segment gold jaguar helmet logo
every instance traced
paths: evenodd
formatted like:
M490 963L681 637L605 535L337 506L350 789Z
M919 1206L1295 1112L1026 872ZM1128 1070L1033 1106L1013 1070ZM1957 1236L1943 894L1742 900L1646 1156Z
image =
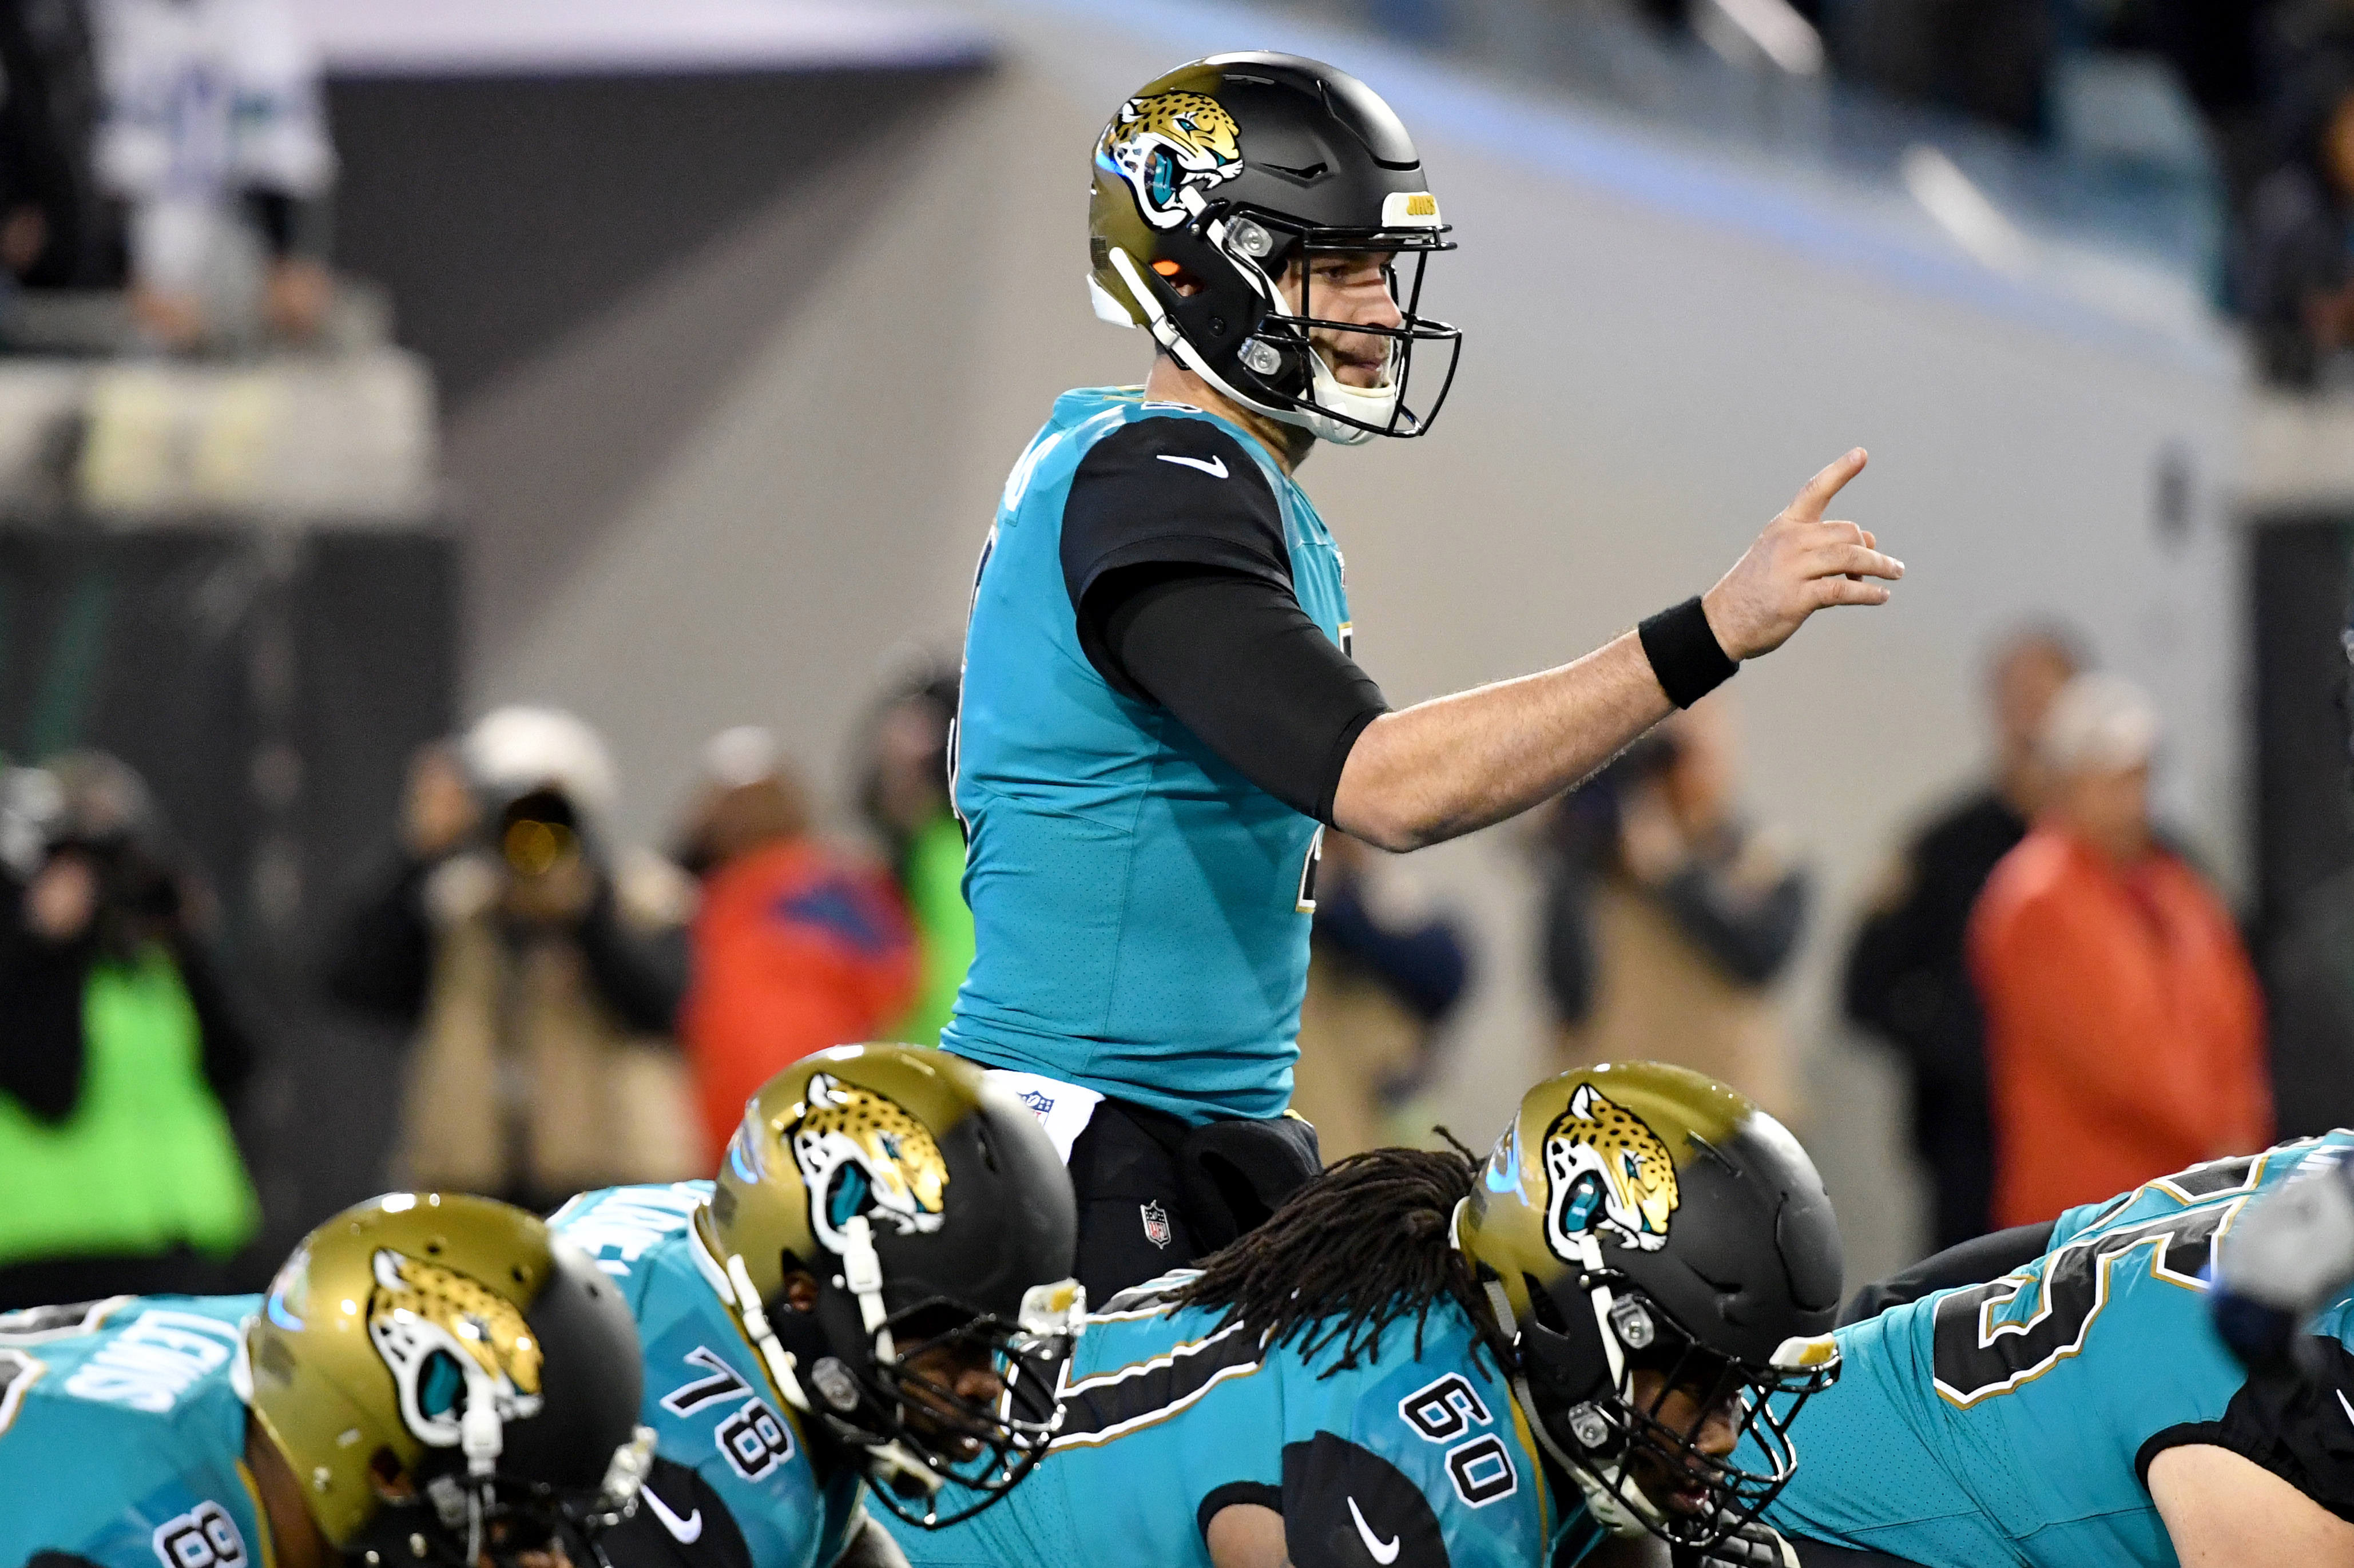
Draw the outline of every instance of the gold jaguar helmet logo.
M1579 1239L1598 1232L1609 1234L1623 1245L1651 1252L1662 1248L1680 1195L1671 1153L1662 1139L1643 1121L1586 1084L1581 1084L1545 1133L1543 1153L1548 1182L1546 1239L1549 1248L1566 1261L1578 1261Z
M938 1144L922 1121L884 1095L820 1072L811 1075L801 1110L786 1129L786 1139L810 1195L812 1230L829 1249L840 1250L843 1240L842 1227L855 1214L892 1225L899 1234L937 1232L944 1222L944 1198L949 1172Z
M502 1421L531 1416L540 1410L542 1352L517 1305L465 1275L381 1248L373 1254L367 1324L370 1340L394 1376L403 1424L428 1446L449 1447L460 1444L463 1396L489 1395Z
M1097 153L1097 164L1123 179L1134 194L1140 213L1153 228L1172 228L1187 221L1201 192L1242 173L1239 127L1230 113L1213 98L1199 92L1172 91L1128 100L1105 132Z

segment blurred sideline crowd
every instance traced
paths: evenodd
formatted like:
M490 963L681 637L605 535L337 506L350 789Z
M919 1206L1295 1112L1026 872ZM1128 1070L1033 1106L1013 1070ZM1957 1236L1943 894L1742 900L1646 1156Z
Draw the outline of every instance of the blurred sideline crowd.
M274 346L332 346L345 329L328 259L336 159L325 124L317 51L287 0L3 0L0 11L0 348L48 353L247 353Z
M864 842L824 836L809 787L767 730L735 727L706 744L696 785L663 852L612 837L619 783L603 741L583 719L548 707L504 707L413 758L402 810L321 941L317 984L346 1010L396 1024L408 1040L389 1181L485 1192L544 1211L575 1190L706 1173L755 1086L811 1050L864 1038L936 1043L973 948L960 886L964 841L946 786L955 679L923 672L883 693L861 730L855 790ZM2194 1161L2354 1121L2354 876L2325 884L2273 944L2264 984L2221 897L2150 812L2163 737L2150 700L2058 628L2031 628L1995 649L1986 676L1994 754L1988 775L1900 844L1848 944L1844 1012L1898 1056L1911 1080L1910 1139L1931 1192L1927 1242L1940 1247L2115 1192ZM1720 694L1675 716L1522 832L1543 882L1537 952L1482 954L1467 920L1417 891L1409 865L1331 833L1320 866L1294 1105L1319 1128L1325 1160L1426 1136L1453 1015L1481 965L1532 962L1555 1019L1549 1071L1644 1053L1728 1080L1803 1130L1810 1109L1777 986L1808 929L1812 887L1800 847L1744 810L1731 715ZM140 779L111 757L81 751L0 775L0 1303L204 1286L259 1230L259 1204L231 1128L263 1044L211 941L212 900Z
M2050 156L2063 184L2095 164L2126 196L2187 181L2228 232L2219 276L2201 280L2220 305L2246 324L2257 372L2285 387L2343 389L2354 380L2354 5L2348 0L1557 0L1530 8L1520 0L1297 0L1308 9L1374 27L1417 45L1464 48L1507 65L1544 53L1501 46L1550 25L1568 27L1568 52L1607 55L1622 32L1671 50L1744 63L1770 56L1769 71L1836 78L1873 101L1906 104Z

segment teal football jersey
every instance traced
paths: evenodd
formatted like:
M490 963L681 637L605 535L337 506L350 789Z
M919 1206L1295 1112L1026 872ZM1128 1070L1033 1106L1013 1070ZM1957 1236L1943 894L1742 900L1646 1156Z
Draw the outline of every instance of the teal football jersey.
M862 1512L863 1479L846 1465L822 1481L811 1459L800 1416L776 1393L758 1355L720 1295L725 1275L692 1231L692 1214L709 1200L712 1182L610 1188L576 1196L550 1218L551 1227L578 1245L620 1283L637 1323L646 1369L641 1421L655 1430L657 1455L694 1471L727 1509L756 1568L826 1568L839 1556ZM661 1520L681 1541L692 1541L705 1520ZM649 1500L662 1514L671 1512L656 1497Z
M1228 767L1160 706L1115 690L1083 650L1062 551L1066 508L1081 462L1101 443L1124 432L1172 439L1175 449L1147 461L1137 512L1175 505L1167 537L1185 527L1181 496L1258 509L1267 518L1268 573L1284 577L1305 614L1345 650L1351 645L1340 551L1307 496L1239 427L1190 406L1146 403L1138 389L1067 392L1010 475L974 583L954 758L954 800L969 832L965 887L978 947L941 1045L986 1065L1035 1072L1193 1120L1278 1115L1288 1104L1306 974L1319 824ZM1138 560L1156 559L1150 518L1136 523ZM1272 559L1278 525L1287 560Z
M247 1419L243 1325L261 1306L260 1297L196 1298L118 1298L71 1308L47 1308L0 1315L0 1563L13 1568L44 1550L71 1554L109 1568L267 1568L258 1496L242 1463Z
M1282 1511L1295 1556L1312 1535L1331 1541L1312 1561L1369 1561L1405 1568L1529 1568L1577 1562L1600 1536L1580 1503L1564 1520L1519 1409L1458 1308L1447 1302L1429 1313L1418 1357L1412 1321L1384 1330L1379 1355L1333 1372L1341 1352L1328 1344L1304 1359L1292 1345L1269 1352L1242 1326L1220 1329L1216 1311L1144 1307L1091 1317L1066 1378L1066 1423L1047 1458L1002 1501L967 1522L930 1532L885 1520L915 1568L1098 1568L1107 1563L1152 1563L1158 1568L1211 1568L1204 1536L1210 1517L1227 1504L1256 1503Z
M2331 1470L2342 1478L2354 1446L2333 1405L2321 1414L2338 1425L2310 1440L2333 1451L2318 1460L2297 1451L2305 1437L2275 1428L2278 1418L2211 1329L2204 1275L2213 1238L2248 1202L2312 1160L2342 1159L2354 1136L2341 1131L2249 1157L2211 1162L2062 1216L2043 1256L1997 1281L1929 1295L1836 1332L1844 1357L1839 1383L1807 1405L1793 1430L1801 1463L1767 1517L1788 1533L1886 1552L1931 1568L2089 1568L2178 1562L2142 1478L2155 1454L2178 1444L2212 1443L2255 1457L2294 1452L2308 1486ZM2325 1339L2354 1345L2354 1296L2338 1300L2309 1327Z

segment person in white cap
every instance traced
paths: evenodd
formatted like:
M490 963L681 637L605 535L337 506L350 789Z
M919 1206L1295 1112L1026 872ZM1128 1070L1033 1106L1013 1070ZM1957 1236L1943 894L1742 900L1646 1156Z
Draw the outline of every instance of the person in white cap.
M2271 1129L2260 991L2229 911L2188 863L2159 841L2151 825L2147 787L2161 733L2157 710L2142 690L2115 675L2091 673L2075 677L2054 700L2041 737L2050 789L2033 832L1996 867L1971 918L1968 959L1984 1007L1996 1151L1995 1226L2036 1223L2205 1159L2264 1148Z
M396 1171L403 1182L483 1192L542 1212L578 1189L616 1182L684 1179L706 1167L690 1113L688 1079L672 1040L686 978L685 920L693 891L677 870L646 850L613 845L608 830L618 799L614 768L601 736L574 715L550 708L510 705L490 713L456 742L428 747L412 764L398 853L354 905L329 960L328 989L338 1000L413 1031Z

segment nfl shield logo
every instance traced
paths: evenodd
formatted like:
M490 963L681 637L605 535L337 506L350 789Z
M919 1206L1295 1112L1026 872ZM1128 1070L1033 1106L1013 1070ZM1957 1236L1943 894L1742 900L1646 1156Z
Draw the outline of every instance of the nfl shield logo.
M1165 1249L1172 1242L1172 1234L1167 1213L1157 1201L1140 1205L1144 1232L1147 1240L1158 1248Z

